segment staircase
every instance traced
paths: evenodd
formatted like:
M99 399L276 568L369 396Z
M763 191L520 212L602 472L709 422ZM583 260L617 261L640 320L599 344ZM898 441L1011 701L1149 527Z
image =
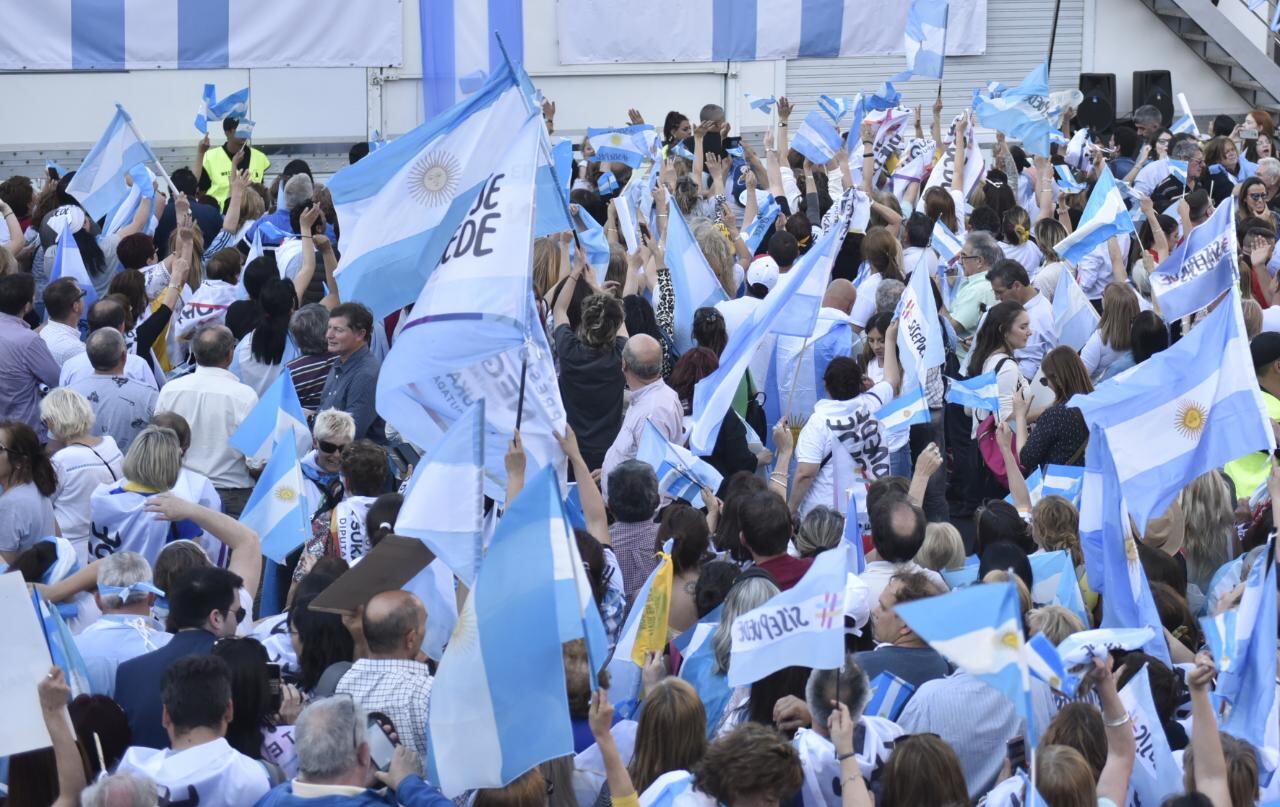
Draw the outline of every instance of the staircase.
M1250 106L1268 109L1274 113L1280 111L1280 66L1232 21L1225 16L1211 0L1141 0L1155 15L1243 98ZM1244 0L1220 0L1221 3L1244 3ZM1254 13L1265 27L1266 20ZM1273 41L1276 35L1268 34Z

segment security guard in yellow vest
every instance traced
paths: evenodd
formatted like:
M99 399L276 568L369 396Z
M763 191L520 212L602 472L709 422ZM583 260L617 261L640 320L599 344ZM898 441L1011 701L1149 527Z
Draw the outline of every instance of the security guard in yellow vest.
M218 201L220 208L225 208L226 200L230 193L229 178L232 168L232 158L243 145L249 149L248 171L252 182L262 182L264 174L270 165L270 161L263 152L248 145L245 140L236 136L236 131L239 121L232 118L223 119L223 129L227 142L221 147L205 151L202 162L203 170L211 182L208 194Z

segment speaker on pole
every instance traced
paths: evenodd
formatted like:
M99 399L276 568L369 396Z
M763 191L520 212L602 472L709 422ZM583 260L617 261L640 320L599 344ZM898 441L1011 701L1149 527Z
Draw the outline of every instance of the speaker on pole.
M1163 126L1168 127L1173 122L1174 104L1170 70L1146 70L1133 72L1133 110L1145 105L1152 105L1162 114Z
M1096 131L1107 129L1114 123L1116 116L1116 77L1114 73L1081 73L1079 79L1079 88L1083 96L1083 100L1077 109L1075 123L1076 128L1087 126Z

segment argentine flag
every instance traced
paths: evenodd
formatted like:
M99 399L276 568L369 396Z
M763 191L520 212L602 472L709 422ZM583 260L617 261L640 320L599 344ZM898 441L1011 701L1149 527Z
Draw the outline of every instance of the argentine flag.
M1040 552L1029 556L1033 579L1032 600L1036 605L1057 604L1067 608L1080 617L1084 625L1090 624L1089 616L1084 604L1075 568L1069 552L1064 549L1048 552Z
M396 534L417 538L425 544L468 586L473 583L483 555L484 511L484 398L470 406L415 468L395 524Z
M1059 276L1052 303L1052 311L1059 344L1068 346L1077 351L1081 351L1097 328L1101 318L1077 282L1071 269L1065 266Z
M1033 507L1045 496L1056 495L1067 499L1078 507L1081 495L1085 471L1084 467L1056 465L1051 464L1046 466L1043 472L1038 467L1025 479ZM1005 500L1013 504L1012 494Z
M660 494L693 503L704 487L716 493L723 481L723 475L707 462L695 456L687 449L669 442L652 422L648 421L645 426L635 458L652 466L658 478Z
M1150 275L1151 287L1163 317L1171 322L1205 308L1236 283L1237 275L1236 201L1229 195L1208 220L1195 228Z
M540 762L574 753L564 674L561 633L558 620L557 565L551 543L569 533L547 529L560 508L554 475L542 470L510 505L498 526L434 678L431 709L426 717L429 736L428 776L451 799L470 789L504 787ZM556 501L556 510L548 510L548 499Z
M1134 226L1116 182L1110 171L1103 171L1094 186L1076 229L1054 247L1057 254L1064 260L1076 264L1094 249L1116 235L1125 234L1135 234Z
M620 190L620 186L615 175L612 171L603 171L600 175L597 181L597 190L600 196L603 197L615 194Z
M999 412L999 395L996 372L994 371L969 379L949 379L948 387L945 397L947 402L970 408L993 412Z
M588 265L593 269L599 282L602 286L606 278L611 255L611 251L603 227L589 214L579 208L574 224L578 237L577 242L584 251ZM571 242L570 249L578 249L577 244Z
M1050 135L1057 130L1045 112L1049 106L1049 75L1047 61L1031 71L1019 85L996 93L976 91L973 106L979 122L984 126L1002 132L1012 138L1021 140L1024 147L1029 153L1046 156L1050 153Z
M897 614L926 642L959 668L983 681L1009 699L1017 712L1027 723L1027 741L1032 747L1039 733L1030 705L1030 679L1018 595L1013 583L989 583L955 590L948 594L896 605Z
M763 605L736 618L733 623L728 682L731 687L746 686L782 668L798 665L821 669L839 668L844 662L844 620L847 578L853 567L852 546L842 541L835 547L817 555L809 569L794 587L773 597Z
M50 282L64 278L73 278L84 292L84 308L86 318L88 309L98 300L94 285L88 274L82 256L71 229L70 216L62 216L54 258L53 270L50 274Z
M1060 191L1064 193L1070 194L1083 192L1087 187L1086 183L1077 181L1070 168L1066 164L1061 164L1055 167L1055 171L1058 177L1056 184Z
M208 133L208 122L230 118L240 120L244 119L248 112L249 95L250 91L247 87L232 93L218 101L216 94L216 85L204 83L200 107L196 115L194 123L197 130L204 134Z
M695 347L692 332L694 314L697 309L711 306L728 299L723 287L708 263L677 206L669 206L670 214L666 235L665 254L671 280L674 300L674 339L677 353L682 354Z
M772 96L757 96L750 93L743 94L747 100L748 107L763 113L767 115L772 113L773 107L776 103L776 97Z
M128 114L121 105L116 104L116 111L103 133L84 159L66 189L68 193L77 199L94 220L103 218L124 200L129 190L124 177L135 166L148 161L156 162L156 158L149 145L139 137Z
M298 455L292 441L282 440L275 445L270 459L258 480L239 520L260 535L262 554L279 564L285 564L287 555L311 537L311 511L305 493L309 484L303 474Z
M1188 181L1188 173L1189 165L1188 161L1183 160L1169 159L1167 161L1170 175L1172 176L1185 186Z
M824 94L818 98L818 107L831 121L833 125L838 126L851 107L851 99L847 97L835 97Z
M290 373L283 370L230 438L229 444L248 458L263 462L272 456L275 445L283 441L294 442L297 456L304 456L312 447L312 437Z
M843 145L840 134L822 112L815 110L807 115L791 140L791 147L813 163L824 165L832 160Z
M751 222L750 226L741 231L739 236L744 242L753 255L757 254L765 235L767 234L781 211L780 205L772 194L768 194L763 204L759 206L756 218Z
M722 422L731 405L741 380L762 340L771 333L804 337L811 336L824 291L828 284L832 265L848 229L847 221L839 221L816 242L778 282L774 288L741 326L735 329L722 353L718 369L695 385L693 422L690 434L690 447L695 455L704 456L711 453Z
M880 409L876 414L886 432L891 432L906 429L915 424L930 423L931 415L921 387L917 386L912 391L904 393Z
M1254 451L1276 448L1269 420L1265 416L1236 299L1233 293L1176 344L1146 361L1120 379L1103 384L1090 394L1074 396L1068 405L1079 408L1091 430L1089 452L1095 451L1094 436L1102 436L1124 498L1140 529L1167 508L1181 489L1201 474Z
M620 162L637 169L645 159L651 158L655 133L654 126L646 124L635 124L626 127L614 128L588 128L587 133L588 141L595 153L589 158L589 162Z
M937 268L940 292L945 306L951 306L955 290L955 286L948 276L948 271L958 258L959 254L963 247L963 240L956 234L939 218L934 224L930 245L940 258Z
M341 223L340 260L336 276L343 300L364 302L379 320L414 300L441 261L487 250L492 220L477 219L462 224L513 137L533 114L515 73L504 61L477 94L335 174L328 185Z
M934 78L940 80L943 76L945 43L948 17L948 0L913 0L908 13L904 39L906 58L906 71L894 78L900 80L911 75Z

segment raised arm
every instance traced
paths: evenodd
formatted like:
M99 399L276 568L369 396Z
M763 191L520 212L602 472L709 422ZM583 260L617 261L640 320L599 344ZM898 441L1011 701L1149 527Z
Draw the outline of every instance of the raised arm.
M46 677L37 684L42 713L53 747L59 794L52 807L76 807L80 802L79 795L87 785L83 764L67 710L70 691L61 668L53 666Z
M1008 481L1008 486L1014 500L1014 504L1018 511L1028 513L1032 511L1032 505L1029 492L1017 458L1012 452L1012 440L1013 434L1008 425L1007 421L1002 421L998 424L996 433L998 446L1005 464Z
M857 722L851 718L846 705L840 702L836 702L828 723L829 732L834 748L836 758L840 765L841 807L873 807L874 803L863 778L853 743L854 730Z
M243 150L233 158L233 169L229 177L230 193L222 226L222 230L233 235L239 232L241 224L241 204L250 183L250 178L247 170L239 170L237 165Z
M1162 262L1168 257L1170 250L1167 237L1159 222L1157 213L1154 208L1154 202L1148 195L1140 198L1140 206L1152 233L1153 246L1156 252L1156 262Z
M1054 170L1048 159L1036 154L1034 161L1036 172L1036 179L1035 196L1038 209L1038 220L1052 218L1054 213L1053 189L1054 179Z
M336 278L336 270L338 263L336 252L330 239L324 234L315 234L312 241L320 251L325 275L325 282L328 290L326 296L319 302L325 307L331 310L340 304L340 298L338 284ZM567 252L566 248L561 252Z
M775 457L774 469L769 476L769 485L770 489L786 500L788 491L788 475L794 448L794 436L785 420L781 420L774 426L772 434L774 439Z
M575 432L566 425L565 435L556 434L556 438L572 466L579 493L580 500L588 531L601 545L611 545L606 507L602 496L580 451Z
M1149 162L1150 144L1144 143L1141 147L1138 156L1130 170L1122 180L1126 183L1132 185L1141 170Z
M511 503L521 491L524 485L527 460L520 437L519 431L515 431L504 458L504 465L507 475L505 506L509 507Z
M581 249L577 254L574 266L556 298L553 308L553 326L569 325L568 309L572 298L585 267L585 258Z
M257 591L261 576L262 568L261 544L258 534L234 518L184 499L170 492L152 495L143 506L146 511L157 515L160 520L171 521L189 520L229 548L232 554L228 569L242 578L244 589L252 592Z
M935 147L940 146L943 142L941 132L942 130L941 125L943 105L941 90L941 86L939 86L937 95L932 107L931 132L931 136L935 143Z
M892 385L895 396L899 395L902 389L903 377L902 368L897 355L896 337L898 332L899 321L894 320L886 330L883 367L884 375L884 380Z
M1111 667L1112 661L1110 656L1094 660L1095 669L1099 675L1097 689L1104 723L1107 742L1107 753L1106 760L1098 781L1097 794L1099 799L1108 798L1115 804L1123 804L1127 798L1128 786L1136 756L1136 744L1129 714L1118 694L1115 680ZM1216 736L1216 721L1212 726Z
M0 199L0 212L8 231L10 248L16 259L18 250L22 249L25 239L18 218L9 205Z
M875 128L873 124L864 120L859 133L861 144L861 154L863 162L862 173L862 190L869 195L872 191L874 170L875 163L874 142Z
M965 165L966 158L969 118L966 114L955 124L955 145L954 170L951 185L951 189L958 192L963 196L965 187L964 183ZM962 215L962 211L957 211L957 216Z
M764 138L764 145L766 156L766 174L769 192L777 199L785 198L785 192L778 153L774 143L774 136L772 131L766 131Z
M778 99L777 107L779 120L778 124L777 147L780 160L785 161L789 152L789 143L788 136L789 118L793 108L788 98L783 96Z
M302 266L292 280L298 300L301 300L311 283L316 267L316 247L313 231L315 223L321 219L322 213L320 206L314 204L302 212L300 219L300 225L302 245L301 255L302 259Z
M1207 797L1215 807L1230 807L1233 803L1229 792L1227 768L1217 721L1209 695L1209 689L1217 668L1210 654L1201 652L1195 659L1196 667L1188 674L1187 681L1191 693L1192 715L1192 732L1190 740L1193 754L1193 766L1196 789Z
M601 754L606 770L606 780L613 804L617 807L639 807L638 797L626 766L622 759L611 732L614 710L610 703L605 689L597 689L591 696L589 719L589 725Z
M193 172L198 183L204 172L204 159L210 147L210 140L206 133L197 144L196 159L193 168Z
M935 443L930 443L919 455L916 461L909 487L908 496L917 506L923 507L925 494L929 480L942 464L942 455Z

